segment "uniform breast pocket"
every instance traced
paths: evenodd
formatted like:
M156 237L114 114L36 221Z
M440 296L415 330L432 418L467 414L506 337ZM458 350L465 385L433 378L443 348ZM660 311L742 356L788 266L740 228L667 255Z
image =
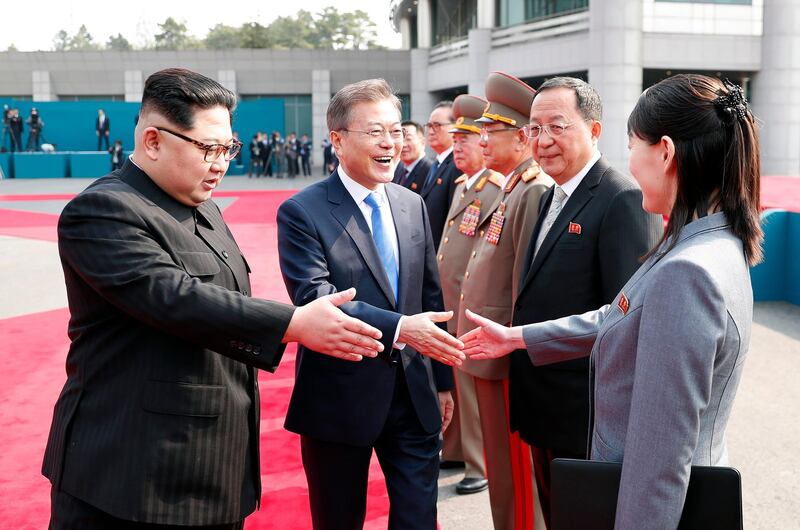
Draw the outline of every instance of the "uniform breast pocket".
M211 277L219 273L221 269L217 260L213 254L209 252L178 251L176 253L183 267L190 276L199 277Z

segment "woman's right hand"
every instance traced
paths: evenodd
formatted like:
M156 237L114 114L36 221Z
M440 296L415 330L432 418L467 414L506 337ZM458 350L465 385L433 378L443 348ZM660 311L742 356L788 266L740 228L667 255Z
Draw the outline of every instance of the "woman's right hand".
M458 338L464 343L464 353L471 359L479 360L499 358L504 356L517 349L525 349L522 333L522 327L509 327L503 326L476 314L467 309L465 314L468 319L480 326Z

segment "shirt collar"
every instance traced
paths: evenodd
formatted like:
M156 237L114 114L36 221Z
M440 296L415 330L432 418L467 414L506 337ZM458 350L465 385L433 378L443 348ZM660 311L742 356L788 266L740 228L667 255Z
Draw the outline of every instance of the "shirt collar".
M378 187L374 190L370 190L354 180L346 173L341 164L337 168L338 174L342 183L357 205L361 205L366 197L371 193L375 191L383 195L386 200L387 198L384 184L378 184Z
M469 190L479 177L483 174L486 169L487 168L481 168L480 170L471 176L466 180L465 187L466 190Z
M425 156L424 151L423 154L416 160L410 164L406 166L405 167L409 174L413 171L416 166Z
M453 149L452 145L450 148L440 154L438 154L436 158L437 158L438 164L441 165L448 156L452 153Z
M597 162L601 156L600 152L596 149L595 149L592 156L585 166L572 178L562 185L555 184L564 191L568 198L572 195L589 171Z

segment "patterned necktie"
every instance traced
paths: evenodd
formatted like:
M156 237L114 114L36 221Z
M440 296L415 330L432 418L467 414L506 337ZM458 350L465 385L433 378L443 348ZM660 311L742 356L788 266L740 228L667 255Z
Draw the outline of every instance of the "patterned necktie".
M376 192L371 192L363 201L371 207L372 236L376 246L384 269L397 302L398 298L398 267L397 262L391 241L387 232L389 228L384 226L380 210L385 205L383 196Z
M434 177L435 176L440 164L437 158L432 165L426 177L425 182L423 186L423 190L427 189L433 181Z
M567 195L561 187L556 185L554 189L554 195L547 214L543 222L536 241L535 251L533 256L535 257L539 250L544 240L559 214L567 197Z

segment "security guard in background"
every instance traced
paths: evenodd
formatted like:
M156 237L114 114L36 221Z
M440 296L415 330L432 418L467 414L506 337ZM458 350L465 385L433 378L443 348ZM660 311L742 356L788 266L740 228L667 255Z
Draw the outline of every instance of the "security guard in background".
M474 121L481 117L488 103L485 99L470 95L460 95L454 101L452 110L455 123L449 132L453 135L453 162L463 174L455 180L457 186L446 219L437 257L445 306L446 310L453 310L455 315L460 313L461 284L470 254L477 237L477 227L487 219L489 207L498 195L504 176L486 168L480 144L481 126ZM450 428L444 433L445 443L452 442L449 438L460 435L461 448L465 466L465 477L455 486L458 494L470 494L485 490L488 486L477 401L472 377L455 369L456 383L454 419ZM457 318L448 321L448 329L454 336L457 332Z
M464 315L466 308L499 322L510 323L519 279L533 231L538 218L540 198L554 183L533 160L528 139L522 129L527 123L535 90L518 79L502 72L493 72L486 81L486 96L490 103L478 121L482 125L481 142L487 167L505 175L502 191L482 216L482 220L476 228L476 241L462 281L461 305L458 314L457 335L462 335L475 327ZM533 502L535 496L529 449L517 434L511 435L508 420L507 384L509 373L508 359L497 359L489 362L468 360L460 367L463 372L472 376L475 386L484 445L494 528L498 530L521 530L531 528L534 519ZM535 528L544 528L537 503Z

